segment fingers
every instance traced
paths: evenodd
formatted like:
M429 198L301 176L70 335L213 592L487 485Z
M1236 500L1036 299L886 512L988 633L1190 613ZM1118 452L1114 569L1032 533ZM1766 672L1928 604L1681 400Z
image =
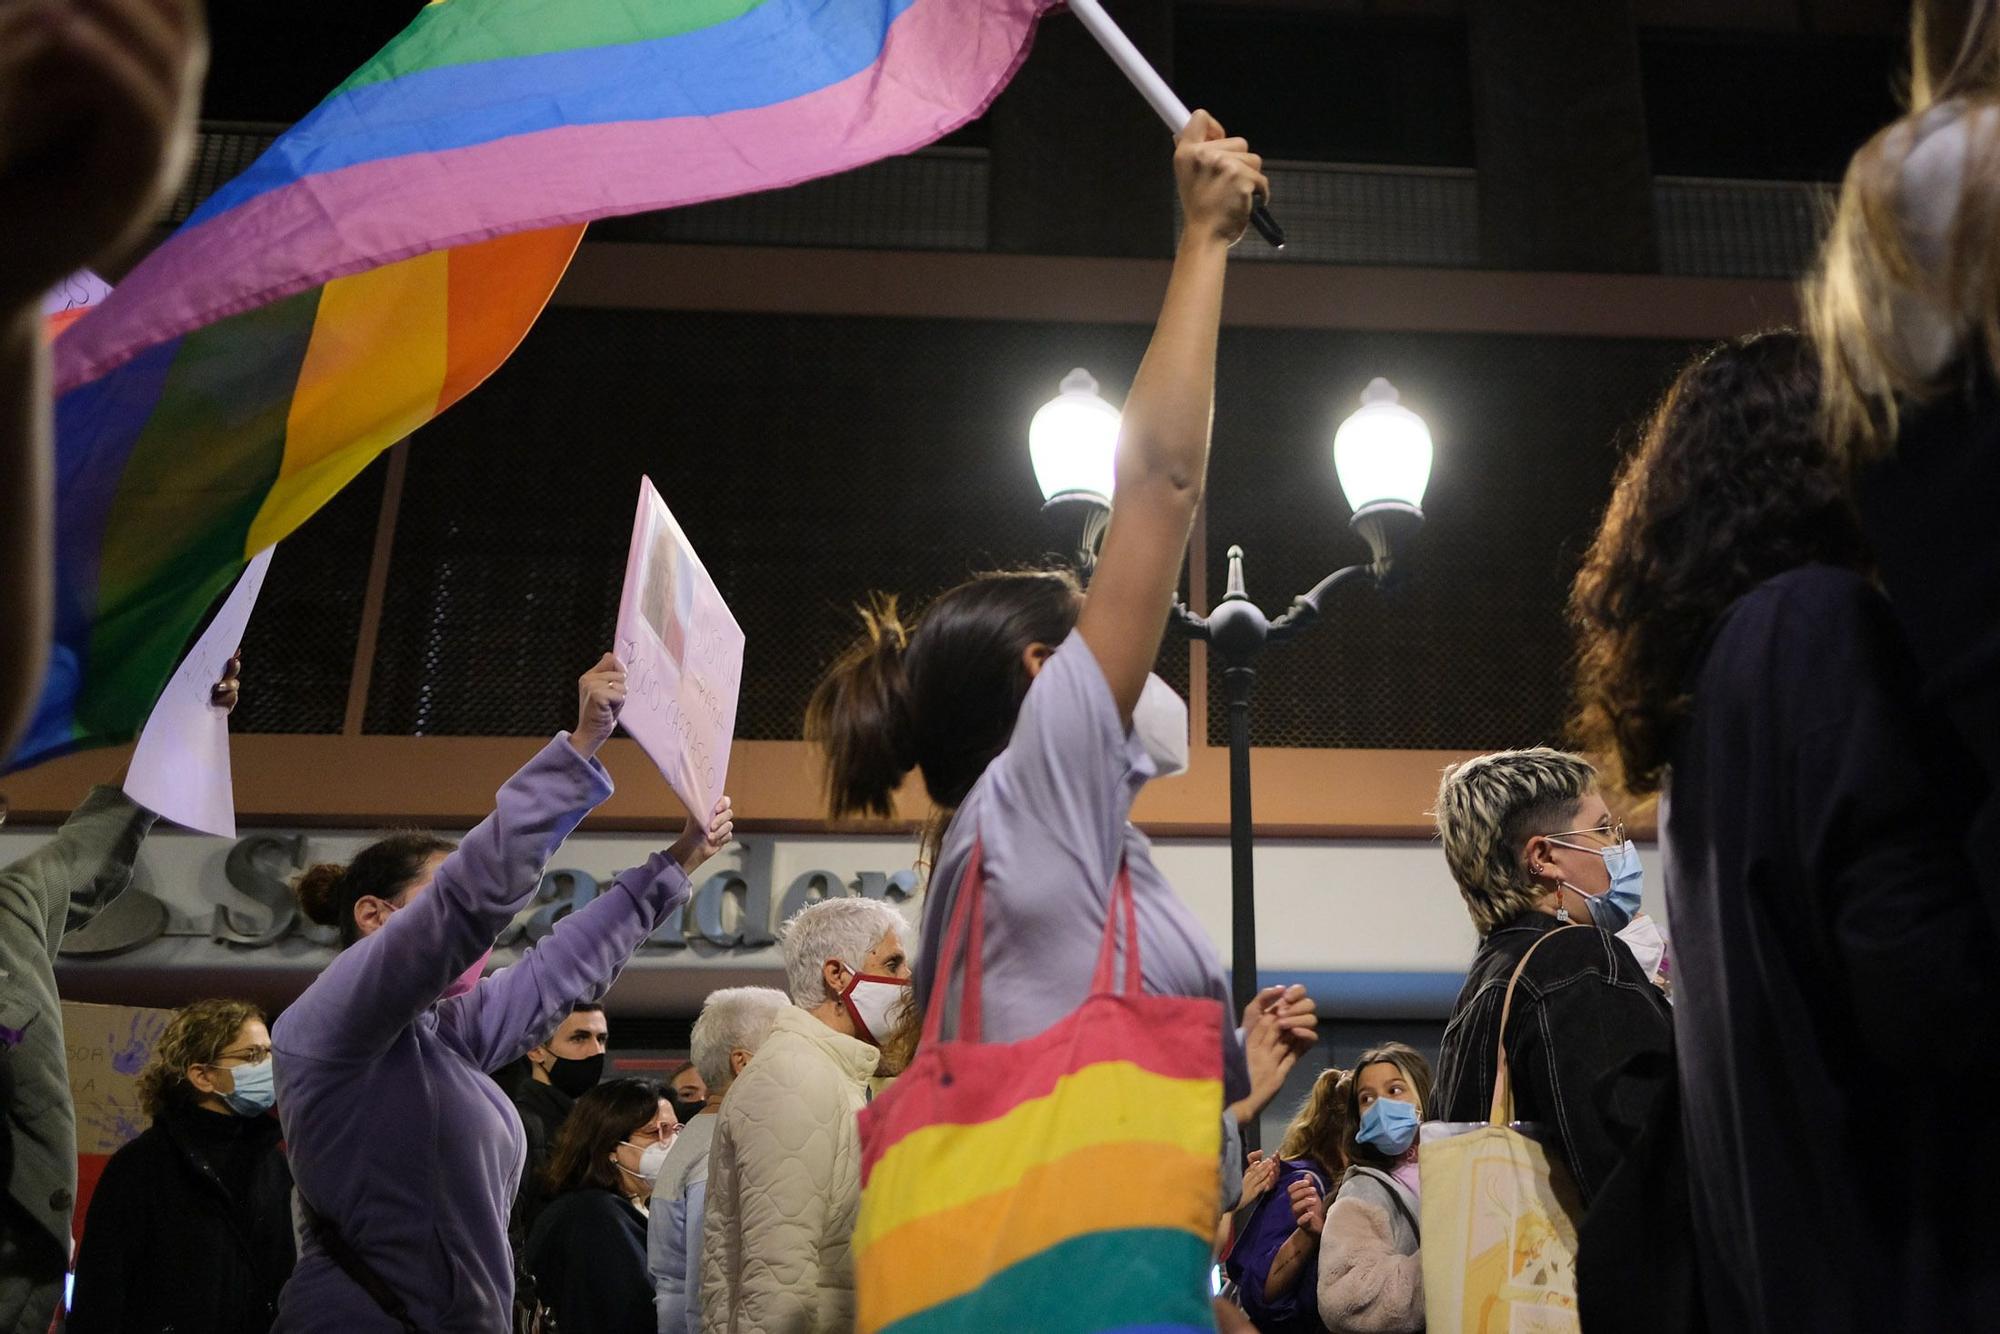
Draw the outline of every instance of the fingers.
M1224 137L1224 130L1211 114L1204 110L1196 109L1177 137L1178 141L1185 144L1198 144Z
M586 675L595 673L614 672L622 673L625 669L619 658L612 652L606 651Z

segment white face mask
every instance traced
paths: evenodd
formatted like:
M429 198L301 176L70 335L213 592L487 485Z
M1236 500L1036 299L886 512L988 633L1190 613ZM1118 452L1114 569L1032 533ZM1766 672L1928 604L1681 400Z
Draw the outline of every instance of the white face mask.
M656 1182L671 1147L671 1137L643 1147L627 1141L620 1143L625 1147L639 1149L640 1155L638 1170L626 1169L619 1163L620 1169L650 1185Z
M1624 928L1616 933L1618 938L1627 944L1641 968L1649 979L1659 975L1667 950L1667 940L1657 924L1650 916L1642 915L1636 917Z
M841 999L861 1039L879 1047L893 1029L897 1014L909 995L911 984L908 980L852 971L849 981L841 995Z
M1190 758L1190 721L1188 704L1157 674L1149 674L1132 714L1132 734L1139 739L1156 768L1156 778L1172 777L1188 771Z

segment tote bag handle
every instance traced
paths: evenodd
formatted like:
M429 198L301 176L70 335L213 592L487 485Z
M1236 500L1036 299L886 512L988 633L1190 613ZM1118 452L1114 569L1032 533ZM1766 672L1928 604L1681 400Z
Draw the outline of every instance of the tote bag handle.
M1582 929L1582 924L1572 924L1547 932L1526 951L1511 975L1503 1004L1497 1045L1496 1076L1488 1124L1505 1125L1512 1123L1514 1106L1511 1085L1511 1075L1506 1049L1505 1038L1516 987L1533 954L1553 936L1571 929Z
M953 966L962 956L959 1031L961 1041L980 1042L983 1035L983 899L985 884L982 841L973 841L938 961L938 995L925 1016L922 1041L927 1045L941 1040L945 996ZM1140 952L1135 899L1128 865L1122 860L1111 898L1092 982L1092 994L1104 994L1112 990L1116 952L1117 928L1122 918L1125 928L1125 961L1123 994L1134 997L1142 993Z

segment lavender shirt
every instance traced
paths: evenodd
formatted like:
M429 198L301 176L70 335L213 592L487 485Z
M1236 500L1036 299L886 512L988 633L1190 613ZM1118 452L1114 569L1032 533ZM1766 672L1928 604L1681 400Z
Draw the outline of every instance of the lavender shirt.
M523 1164L526 1145L518 1113L486 1073L546 1039L576 1000L601 997L640 942L689 897L688 877L666 852L623 874L516 963L486 978L466 995L440 1001L444 989L479 958L539 885L546 861L586 814L613 792L604 768L579 756L563 735L549 744L499 791L495 810L440 867L434 883L375 932L342 952L273 1026L278 1103L298 1189L403 1300L423 1330L491 1332L509 1327L514 1275L505 1226ZM281 1299L276 1331L395 1332L398 1326L308 1238Z
M1130 868L1139 922L1144 989L1153 994L1215 998L1229 1015L1231 1000L1221 964L1195 917L1152 863L1150 841L1129 822L1131 803L1156 770L1139 739L1128 734L1103 674L1082 635L1074 632L1046 663L1027 692L1008 746L988 767L957 811L945 835L925 903L918 993L937 1003L935 964L975 837L982 843L986 889L984 905L984 1041L1008 1042L1038 1034L1077 1008L1088 992L1121 856ZM1232 1016L1223 1023L1225 1090L1230 1103L1248 1094L1250 1083ZM955 1030L959 979L955 969L945 998L947 1034Z

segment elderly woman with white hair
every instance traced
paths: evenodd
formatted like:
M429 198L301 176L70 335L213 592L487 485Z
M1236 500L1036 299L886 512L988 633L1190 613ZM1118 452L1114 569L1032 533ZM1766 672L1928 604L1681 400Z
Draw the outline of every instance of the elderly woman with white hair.
M882 900L838 897L809 905L786 922L782 939L791 1003L773 1016L768 1037L724 1098L710 1151L700 1268L700 1328L710 1334L774 1334L851 1328L855 1317L850 1246L860 1193L860 1152L856 1122L881 1058L880 1047L907 992L912 969L905 918Z
M667 1155L655 1183L648 1225L648 1265L654 1289L658 1334L699 1334L701 1309L700 1258L705 1219L709 1156L726 1094L768 1036L776 1016L792 1004L784 991L765 987L732 987L710 993L693 1027L690 1040L692 1063L707 1089L706 1104L686 1120Z
M1669 1053L1673 1021L1666 1000L1630 941L1651 952L1647 920L1638 918L1642 874L1636 850L1602 798L1593 765L1576 755L1539 747L1483 756L1449 768L1442 781L1435 815L1447 862L1482 939L1443 1038L1429 1118L1447 1121L1485 1120L1493 1093L1505 998L1511 979L1520 974L1505 1037L1518 1120L1545 1125L1585 1204L1590 1202L1622 1155L1596 1096L1601 1082L1638 1058ZM1646 1081L1633 1080L1625 1095L1650 1097ZM1663 1059L1651 1062L1655 1076L1670 1068ZM1646 1104L1619 1102L1629 1111Z

